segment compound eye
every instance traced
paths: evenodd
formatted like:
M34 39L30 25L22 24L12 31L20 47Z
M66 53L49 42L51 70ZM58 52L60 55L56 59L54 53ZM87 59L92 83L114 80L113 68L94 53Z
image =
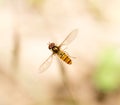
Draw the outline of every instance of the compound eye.
M50 43L48 48L51 49L56 45L54 43Z

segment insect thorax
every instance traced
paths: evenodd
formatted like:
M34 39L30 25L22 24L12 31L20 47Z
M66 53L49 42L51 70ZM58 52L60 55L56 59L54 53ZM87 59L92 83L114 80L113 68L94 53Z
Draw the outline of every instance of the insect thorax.
M59 49L59 47L55 46L52 48L52 50L54 53L58 53Z

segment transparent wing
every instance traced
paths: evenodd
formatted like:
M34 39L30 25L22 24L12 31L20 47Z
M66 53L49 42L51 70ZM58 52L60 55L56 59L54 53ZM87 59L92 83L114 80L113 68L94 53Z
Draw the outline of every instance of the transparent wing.
M48 69L52 62L53 54L49 56L48 59L43 62L43 64L41 64L39 68L40 72L40 73Z
M73 30L71 33L68 34L68 35L65 39L59 46L60 47L63 45L67 45L73 41L77 35L78 31L78 29Z

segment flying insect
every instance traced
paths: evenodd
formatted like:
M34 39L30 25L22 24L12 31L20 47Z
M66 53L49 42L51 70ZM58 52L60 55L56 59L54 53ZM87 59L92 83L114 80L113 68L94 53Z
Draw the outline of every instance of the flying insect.
M48 69L52 62L53 55L57 55L61 60L70 65L71 63L72 65L72 61L69 55L63 50L60 48L64 45L67 46L69 44L74 40L77 35L78 31L78 29L73 30L71 33L68 34L68 35L62 43L58 46L54 43L55 42L49 43L48 48L48 49L52 51L52 53L48 58L48 59L43 62L40 66L39 70L41 71L39 72L42 72Z

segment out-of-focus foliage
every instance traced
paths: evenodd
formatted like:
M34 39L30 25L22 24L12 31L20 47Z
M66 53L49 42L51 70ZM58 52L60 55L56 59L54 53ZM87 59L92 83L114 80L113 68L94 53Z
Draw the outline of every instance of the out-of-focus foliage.
M107 48L100 54L99 59L100 57L99 62L99 63L97 67L96 71L93 77L94 79L95 84L97 87L99 89L105 92L112 91L118 88L119 87L120 79L120 55L118 54L118 50L114 48Z
M42 5L45 0L28 0L28 4L29 3L31 7L35 9L36 7L36 9L41 8Z
M104 15L101 9L98 5L99 4L97 0L86 0L87 7L89 12L94 16L96 20L101 21L106 20Z
M57 58L60 69L61 74L63 83L64 84L56 88L56 91L54 88L55 94L54 99L57 105L59 102L59 104L74 105L78 105L78 103L75 97L73 96L72 91L70 84L70 82L68 78L68 76L66 72L66 70L64 66L60 60L58 59Z
M15 32L13 38L13 42L14 40L13 45L13 53L12 51L13 57L12 66L13 67L11 68L16 70L19 64L18 65L19 61L20 49L20 38L18 32Z

